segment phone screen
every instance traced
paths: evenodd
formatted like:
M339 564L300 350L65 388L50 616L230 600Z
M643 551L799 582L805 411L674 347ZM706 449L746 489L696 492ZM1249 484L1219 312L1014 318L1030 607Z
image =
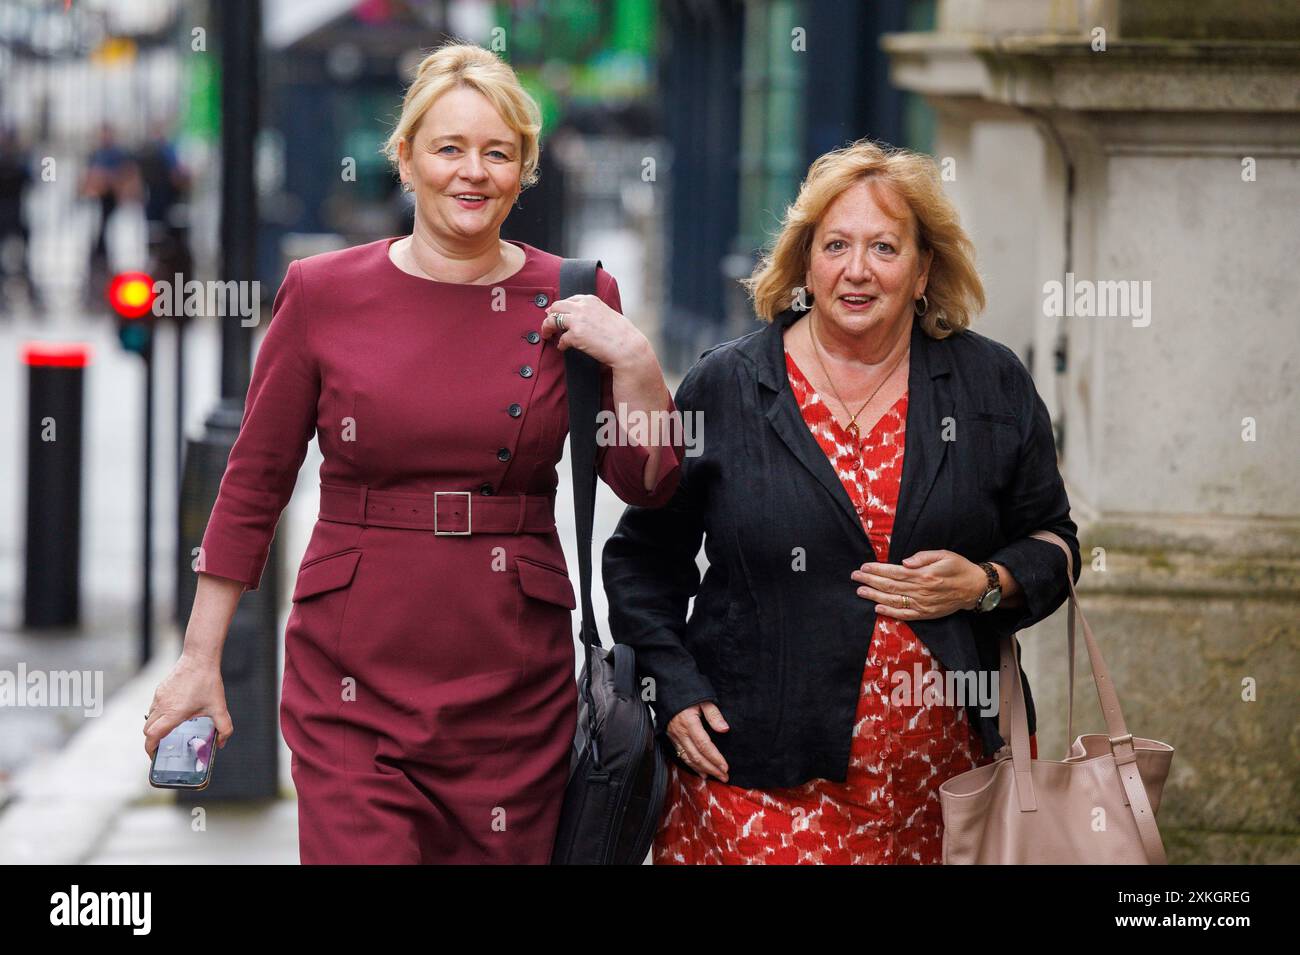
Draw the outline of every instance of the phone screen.
M206 716L198 716L185 721L170 732L160 743L155 752L150 774L150 784L162 787L189 788L204 788L209 780L216 747L216 732L213 720Z

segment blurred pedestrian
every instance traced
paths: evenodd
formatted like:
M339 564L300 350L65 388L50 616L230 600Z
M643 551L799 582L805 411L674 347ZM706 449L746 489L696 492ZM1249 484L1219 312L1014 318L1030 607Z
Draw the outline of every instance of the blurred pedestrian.
M29 154L23 147L16 130L9 126L0 127L0 314L8 314L8 286L12 263L25 285L30 307L36 312L42 309L40 297L31 273L30 250L30 234L23 208L25 198L35 178Z
M99 130L97 147L90 153L79 191L81 196L98 201L100 213L95 240L91 250L88 282L86 289L86 305L92 308L104 305L103 292L110 276L111 265L109 261L107 235L111 217L121 203L140 198L143 192L138 166L128 150L118 143L115 130L110 123L102 123Z
M159 120L150 125L149 135L138 151L136 157L144 190L144 207L146 221L152 226L166 224L175 204L184 200L190 185L190 173L180 161L176 148L167 135L166 125ZM151 227L151 238L155 230Z
M170 277L177 270L173 264L189 260L188 253L174 246L187 243L187 215L185 205L191 183L190 171L181 163L176 148L167 135L166 125L159 120L151 124L148 137L135 156L144 193L144 210L151 256L158 267L159 274Z

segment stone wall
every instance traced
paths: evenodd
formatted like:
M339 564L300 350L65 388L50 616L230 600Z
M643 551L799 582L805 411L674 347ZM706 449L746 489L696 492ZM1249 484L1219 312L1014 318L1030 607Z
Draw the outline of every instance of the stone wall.
M1169 742L1177 749L1159 818L1171 862L1300 862L1300 488L1295 441L1300 432L1300 269L1295 258L1300 241L1300 3L1174 3L1122 0L1034 3L941 1L936 32L885 37L896 84L925 94L939 116L934 153L955 159L954 196L975 240L990 295L987 314L976 327L1026 355L1057 425L1063 466L1086 560L1079 591L1115 679L1132 733ZM1040 756L1059 759L1065 748L1064 613L1023 641L1040 715ZM1102 728L1083 650L1079 648L1075 734ZM1083 315L1044 315L1053 281Z

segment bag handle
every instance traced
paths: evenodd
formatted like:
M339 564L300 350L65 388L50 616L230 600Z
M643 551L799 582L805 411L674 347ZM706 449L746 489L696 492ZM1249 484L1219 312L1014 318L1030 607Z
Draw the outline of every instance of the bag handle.
M1064 541L1055 533L1043 530L1035 532L1030 536L1058 545L1066 555L1071 666L1071 679L1073 675L1073 646L1075 615L1081 621L1091 669L1105 721L1112 754L1149 863L1166 865L1167 859L1149 799L1138 769L1133 738L1128 731L1117 694L1095 636L1079 605L1073 578L1072 553ZM1036 809L1030 765L1027 712L1023 688L1019 676L1019 659L1014 634L1008 634L1001 639L1000 655L1002 684L1010 683L1011 751L1021 811L1032 811Z
M1076 637L1075 615L1072 611L1068 614L1067 661L1067 730L1065 759L1071 755L1074 736L1072 727L1073 715L1073 685L1075 681ZM1003 681L1000 688L999 734L1005 742L1010 740L1011 687L1009 681ZM1057 535L1047 531L1040 531L1030 535L1038 539L1057 544L1066 552L1067 576L1073 581L1072 560L1073 556L1069 549ZM1019 676L1018 669L1015 676Z
M596 710L591 692L594 647L603 647L598 631L591 596L593 522L596 487L597 416L601 405L601 364L580 349L571 347L564 351L567 399L569 415L570 450L577 535L581 604L581 638L584 650L584 665L580 683L580 691L587 705L588 737L596 772L600 767L600 755L597 747ZM561 265L559 283L559 297L563 299L579 294L596 294L597 269L601 266L601 261L564 258Z

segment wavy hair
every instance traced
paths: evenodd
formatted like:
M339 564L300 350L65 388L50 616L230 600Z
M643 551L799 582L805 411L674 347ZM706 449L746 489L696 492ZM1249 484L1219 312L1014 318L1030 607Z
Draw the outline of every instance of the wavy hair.
M823 154L813 162L795 200L787 208L778 235L749 278L742 280L758 317L767 323L792 305L797 290L805 284L814 232L825 211L839 195L862 180L889 184L910 208L916 223L916 240L921 251L933 252L926 289L928 308L921 320L923 331L938 340L967 327L985 305L984 287L974 264L974 245L961 225L956 208L944 192L938 166L930 155L862 140Z

